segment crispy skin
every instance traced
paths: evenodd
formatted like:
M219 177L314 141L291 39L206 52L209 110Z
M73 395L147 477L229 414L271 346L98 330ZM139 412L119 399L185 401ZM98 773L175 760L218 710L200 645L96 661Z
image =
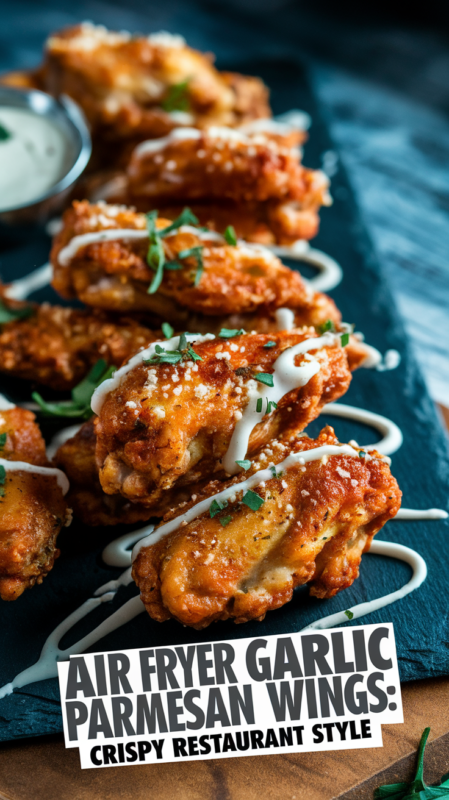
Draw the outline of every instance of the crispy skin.
M376 458L369 460L345 456L331 456L326 460L310 462L303 468L297 464L285 471L282 477L269 480L253 490L266 500L256 512L239 503L242 493L219 515L211 519L208 512L164 537L154 545L141 549L133 565L133 577L140 590L142 599L150 616L159 622L173 617L182 623L200 629L214 621L232 618L238 623L263 619L267 611L278 608L291 600L295 588L306 583L310 584L310 593L320 598L328 598L351 585L358 576L362 553L368 551L373 535L399 510L401 493L386 463ZM308 438L270 442L269 456L260 454L249 471L222 484L211 482L197 498L198 502L266 467L268 461L278 463L292 453L338 442L332 429L327 427L315 441ZM224 528L218 519L226 515L233 518ZM164 522L177 516L178 510L164 517ZM182 509L183 513L195 503L191 502Z
M93 526L105 525L130 524L146 520L150 517L151 513L146 507L138 503L133 504L121 496L111 496L104 493L100 483L95 458L96 441L94 420L92 419L82 425L77 434L65 442L58 450L53 460L54 465L65 472L70 482L70 488L67 498L75 516L80 518L85 524Z
M26 472L7 471L4 487L4 495L0 499L0 597L5 600L13 600L20 596L25 589L39 583L52 568L59 551L56 547L56 539L67 518L67 505L55 477ZM45 452L45 444L35 420L34 414L24 409L16 408L0 412L0 433L7 433L7 441L0 453L0 457L13 461L22 461L41 466L49 466Z
M76 386L100 357L110 365L119 366L140 349L156 339L157 335L131 318L123 317L115 318L103 311L85 311L44 304L35 306L33 315L25 319L13 321L0 326L0 372L31 380L58 390L67 390ZM3 302L10 306L26 305L9 301L4 297Z
M338 323L341 317L332 300L325 295L310 291L298 273L291 270L270 252L256 247L224 245L212 239L201 239L192 232L177 232L163 239L167 260L176 259L178 253L195 246L203 246L204 272L198 286L194 286L197 265L194 257L184 258L182 270L167 270L157 294L149 295L147 289L154 275L146 261L148 239L98 242L82 247L65 267L59 263L59 252L76 236L90 232L118 228L145 229L145 216L127 208L100 204L92 205L85 201L76 203L64 213L62 230L55 238L51 254L54 271L53 286L64 297L77 297L88 305L121 312L140 311L158 315L180 329L188 330L191 313L216 318L238 313L251 314L255 312L261 317L272 314L275 309L287 306L297 312L302 324L320 324L329 318ZM158 226L163 227L169 224L168 220L158 219Z
M213 55L202 53L182 44L149 37L110 32L101 26L85 23L55 33L46 41L43 65L36 72L4 75L2 81L14 85L34 85L54 95L67 94L81 106L90 124L94 147L94 166L125 163L131 148L144 139L162 137L179 125L192 124L203 127L210 125L238 125L257 118L271 116L267 88L260 79L231 73L221 73L213 66ZM187 88L181 100L186 101L188 115L180 116L164 111L163 104L170 96L170 88L187 81Z
M119 388L107 395L97 422L97 459L102 487L107 494L119 493L131 500L156 509L167 490L197 483L220 471L220 462L227 450L236 424L249 400L248 392L258 386L252 377L258 371L271 372L275 361L284 350L306 339L316 336L314 329L265 335L243 335L227 341L218 339L195 344L195 352L203 359L196 364L136 366L125 375ZM262 420L251 433L248 452L249 457L273 437L303 430L318 414L325 403L339 398L346 392L351 378L344 349L335 344L312 352L320 363L320 370L306 385L285 395L269 415L261 415ZM263 348L268 341L276 341L276 347ZM303 357L297 356L296 364L302 363Z
M203 132L199 139L179 138L175 133L164 141L166 145L156 150L147 150L144 145L134 151L127 171L129 192L126 201L144 211L151 207L162 209L162 213L171 218L179 206L190 205L202 222L216 230L223 230L229 223L234 226L239 238L262 243L288 244L298 239L310 239L318 233L320 207L331 203L328 191L329 181L322 171L307 169L301 164L299 151L276 141L267 134L244 134L232 131L226 136L226 130L214 128Z

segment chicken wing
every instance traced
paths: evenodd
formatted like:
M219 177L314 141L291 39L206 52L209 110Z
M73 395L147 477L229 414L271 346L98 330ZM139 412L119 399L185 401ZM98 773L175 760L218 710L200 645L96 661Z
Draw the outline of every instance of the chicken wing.
M295 312L296 324L320 324L329 319L338 324L340 315L332 300L325 295L311 291L298 273L283 265L275 255L263 247L242 243L232 246L219 234L185 224L163 235L160 243L166 263L160 287L151 294L148 290L156 275L147 262L149 244L146 216L128 208L100 203L92 205L85 201L75 203L64 214L62 231L55 238L51 254L54 269L53 286L64 297L77 297L88 305L124 313L135 311L150 313L170 322L179 330L192 330L191 315L200 314L209 318L204 324L213 329L215 316L221 318L234 314L257 315L261 320L273 315L277 308L288 306ZM157 219L156 229L163 232L171 223L167 220Z
M305 438L280 438L261 451L244 474L222 483L213 481L192 501L182 509L168 514L161 525L143 541L134 560L132 574L149 615L160 622L173 617L183 624L200 629L214 621L232 618L238 623L263 619L267 611L278 608L290 601L295 587L309 583L312 596L327 598L350 586L358 576L362 553L368 551L373 535L399 510L401 493L385 461L375 451L362 457L351 446L341 447L332 429L327 426L316 440ZM266 468L269 460L276 467Z
M178 129L163 139L144 142L135 149L127 169L128 183L127 202L142 210L157 206L166 217L173 218L182 206L188 204L203 223L216 230L222 230L231 223L239 238L269 244L288 244L298 239L309 239L317 234L319 222L318 211L321 206L330 204L328 178L321 171L308 169L301 164L299 150L286 145L281 137L275 138L269 129L266 133L237 131L222 127L211 127L206 132L194 128Z
M77 385L85 376L100 357L109 365L119 366L136 352L158 338L157 334L142 326L132 318L122 317L115 318L102 310L85 311L46 304L29 306L30 316L24 319L15 319L0 326L0 372L34 381L58 390L68 390ZM10 301L5 297L2 304L13 311L26 308L27 304Z
M53 33L46 42L43 64L27 80L55 97L65 93L81 106L90 124L94 146L94 163L117 164L128 148L147 138L163 136L179 125L196 125L200 127L216 124L235 126L257 118L271 116L267 88L260 79L231 73L221 73L213 66L213 57L190 48L182 37L162 32L146 36L133 36L126 32L108 31L104 26L85 23ZM27 76L4 76L3 81L23 84Z
M70 515L63 493L68 487L67 478L51 468L45 454L45 444L35 420L34 414L29 411L13 406L0 397L0 589L0 597L5 600L13 600L20 596L25 589L39 583L52 568L59 551L56 547L56 539L62 527L70 523ZM13 467L15 462L22 462L23 468Z
M346 392L351 378L345 353L338 336L330 333L318 339L314 328L266 335L257 334L238 335L226 340L208 335L205 340L184 346L177 337L164 344L164 349L157 345L137 356L94 394L92 407L100 415L96 422L97 440L96 455L102 489L109 494L121 494L130 500L157 510L167 490L191 485L208 478L213 473L234 472L237 461L250 456L273 437L303 430L319 413L323 405L339 398Z

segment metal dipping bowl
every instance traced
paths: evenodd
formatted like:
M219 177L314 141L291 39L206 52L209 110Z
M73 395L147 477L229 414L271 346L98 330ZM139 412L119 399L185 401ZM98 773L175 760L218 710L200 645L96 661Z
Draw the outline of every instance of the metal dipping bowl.
M86 167L91 154L91 138L85 118L79 107L65 94L57 99L39 90L23 90L0 85L0 106L13 107L31 111L36 114L47 118L62 131L67 143L67 170L64 176L44 194L29 203L0 211L0 233L11 234L15 228L31 225L43 225L51 216L55 216L60 210L66 197Z

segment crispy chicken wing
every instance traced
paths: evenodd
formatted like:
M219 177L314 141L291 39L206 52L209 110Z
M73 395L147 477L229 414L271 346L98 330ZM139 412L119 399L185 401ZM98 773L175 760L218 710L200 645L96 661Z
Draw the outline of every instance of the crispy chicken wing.
M62 485L55 474L43 472L38 468L50 468L45 451L45 444L35 420L34 414L29 411L12 406L2 398L0 408L0 458L4 460L0 470L1 491L0 500L0 597L5 600L13 600L20 596L25 589L39 583L52 568L59 551L56 547L56 539L62 527L70 522L70 517L64 497ZM23 462L36 466L38 471L8 468L8 462Z
M33 305L31 315L24 319L16 319L0 326L0 372L31 380L58 390L71 389L81 381L100 357L111 365L118 366L140 349L158 338L156 334L129 317L114 318L108 313L97 310L89 311L45 305ZM26 307L27 304L9 301L5 298L2 303L11 308Z
M113 32L100 25L82 24L52 34L46 42L43 65L27 79L52 95L67 94L80 105L89 121L93 136L95 163L117 164L128 149L144 139L163 136L179 125L195 125L202 127L219 124L235 126L257 118L271 116L267 88L260 79L231 73L221 73L213 66L213 56L190 48L182 37L163 32L145 36L133 36L126 32ZM4 82L22 85L28 76L23 73L3 77Z
M301 164L299 151L273 138L271 133L246 133L222 127L212 127L206 131L191 128L174 130L170 135L160 140L144 142L135 149L128 167L128 202L145 211L152 206L160 209L170 219L178 208L188 204L203 223L217 230L222 230L231 223L240 238L264 243L287 244L298 239L310 239L317 233L319 221L318 212L321 205L329 205L328 179L321 171L307 169Z
M351 378L344 349L339 345L339 338L331 334L318 339L313 328L266 335L240 335L228 340L210 338L186 349L179 363L165 363L164 359L175 360L180 357L155 353L148 364L149 351L136 357L127 372L120 373L93 398L93 409L98 411L96 456L103 490L109 494L118 494L155 510L169 488L192 485L207 478L213 473L234 472L236 460L250 456L273 437L303 430L318 414L324 404L340 397L346 392ZM165 344L166 349L173 350L178 339ZM97 406L101 394L104 401Z
M307 461L307 453L316 448L340 445L331 427L327 427L315 441L308 438L280 439L273 441L258 454L247 472L223 483L213 481L190 503L166 516L163 525L176 518L177 522L165 529L158 528L144 542L134 561L133 576L149 615L160 622L173 617L185 625L201 629L214 621L232 618L237 622L263 619L267 611L278 608L290 601L295 587L309 583L312 596L327 598L350 586L358 576L362 553L368 550L373 536L399 509L401 493L386 463L375 452L362 459L351 447L353 455L317 453L319 460ZM305 465L293 458L276 478L266 469L268 461L277 465L295 454L303 454ZM249 498L237 486L259 470L267 473L252 487ZM209 501L228 488L228 497L216 504L223 507L217 510ZM204 500L206 506L189 515L189 509Z
M51 258L54 269L53 287L64 297L77 297L88 305L121 312L140 311L159 315L161 319L170 321L179 330L192 330L190 319L193 313L208 316L208 329L213 329L214 318L235 314L256 314L261 319L274 314L276 309L287 306L295 312L296 324L320 324L330 319L338 324L340 315L332 300L325 295L311 291L298 273L291 270L268 250L257 245L240 244L232 247L216 232L205 232L189 225L180 227L164 237L162 243L167 262L179 261L177 269L165 269L162 282L156 293L148 294L148 288L156 273L147 264L148 241L145 216L125 207L102 204L92 205L86 201L74 203L65 213L63 228L54 241ZM198 250L189 256L179 256L194 248L200 248L204 271L199 273ZM157 225L160 230L170 224L168 220L158 219Z

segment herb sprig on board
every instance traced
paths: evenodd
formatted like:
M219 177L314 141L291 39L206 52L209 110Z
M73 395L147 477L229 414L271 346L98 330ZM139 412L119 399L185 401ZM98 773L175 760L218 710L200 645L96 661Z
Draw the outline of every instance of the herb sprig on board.
M409 783L398 783L381 786L374 791L374 800L433 800L439 798L449 798L449 772L443 776L438 786L427 786L423 778L423 765L425 748L428 736L430 732L429 726L423 732L420 743L417 756L417 767L414 780Z
M92 368L86 377L71 391L71 401L50 402L46 402L38 392L33 392L32 397L43 413L47 416L65 418L74 418L89 419L93 413L90 405L92 396L96 388L105 380L111 377L116 370L115 366L108 366L105 360L100 359Z

